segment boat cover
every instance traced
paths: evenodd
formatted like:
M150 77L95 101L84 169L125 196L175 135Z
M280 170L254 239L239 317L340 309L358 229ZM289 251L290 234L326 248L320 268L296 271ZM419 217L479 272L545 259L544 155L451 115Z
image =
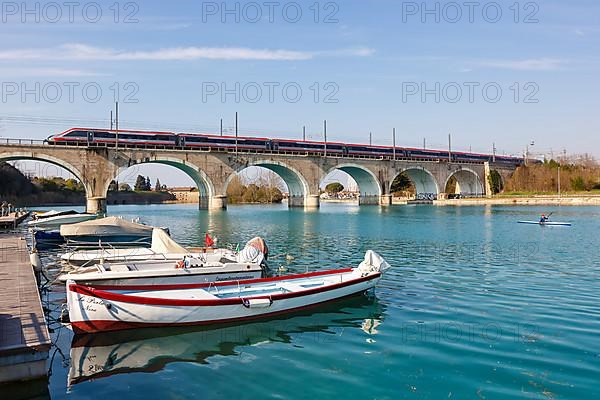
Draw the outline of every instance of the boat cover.
M251 263L262 264L267 257L268 253L268 248L265 241L261 237L257 237L250 240L246 245L238 254L237 258L239 263Z
M180 254L185 254L189 253L189 251L175 242L163 229L158 228L154 228L152 232L152 241L151 248L155 253L162 254L169 254L173 253Z
M264 254L265 257L268 257L269 252L268 247L265 241L265 240L260 237L256 237L252 239L246 244L246 247L253 247L260 251L260 252Z
M384 272L390 268L390 264L387 263L384 258L372 250L368 250L365 255L364 259L359 265L359 269L366 273L376 271L380 272Z
M75 236L99 236L99 237L115 235L151 235L154 227L131 222L125 220L117 217L107 217L104 218L67 225L62 225L60 228L61 235L66 237Z
M66 215L80 214L78 212L73 210L63 211L52 210L47 212L36 214L35 217L37 219L42 219L59 216Z

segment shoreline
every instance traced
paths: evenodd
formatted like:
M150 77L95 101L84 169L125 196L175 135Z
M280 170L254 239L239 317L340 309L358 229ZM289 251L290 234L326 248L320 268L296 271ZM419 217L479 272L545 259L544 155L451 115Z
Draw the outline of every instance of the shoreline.
M494 205L524 205L535 206L539 205L562 206L600 206L600 196L561 196L541 195L539 196L533 196L521 197L517 196L513 197L474 198L472 199L457 199L437 200L433 201L433 205L444 206L471 206Z

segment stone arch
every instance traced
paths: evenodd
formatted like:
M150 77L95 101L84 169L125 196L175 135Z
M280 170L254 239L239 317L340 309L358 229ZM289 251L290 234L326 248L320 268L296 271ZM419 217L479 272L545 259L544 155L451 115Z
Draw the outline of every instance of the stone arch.
M481 196L485 194L485 188L478 174L470 168L465 168L463 167L449 175L444 185L444 192L453 176L457 182L455 194L460 194L467 197L474 196Z
M224 191L226 194L228 185L236 174L250 167L263 167L275 173L281 177L288 187L289 195L288 203L290 207L308 207L313 206L318 207L318 194L314 200L311 194L310 187L304 176L295 168L285 163L272 160L257 160L236 169L227 179L224 186Z
M353 178L356 182L360 191L359 204L364 205L379 205L381 197L383 194L382 188L376 175L366 167L355 164L348 163L337 165L326 172L323 179L333 171L338 170L345 172Z
M16 161L23 160L40 161L49 163L62 168L66 170L73 175L84 185L86 192L86 197L89 197L93 195L93 189L87 180L83 179L84 175L83 172L64 160L42 153L20 152L12 152L8 153L4 153L0 154L0 161Z
M200 208L208 208L210 199L212 199L215 194L214 186L211 180L206 173L197 166L185 160L177 158L162 156L155 156L155 157L143 159L129 166L123 166L117 174L118 175L124 171L136 165L147 164L159 164L171 166L187 174L194 182L198 188L200 196L199 204ZM109 182L115 178L112 178L105 183L104 193L108 193Z
M438 182L432 173L423 167L408 167L399 172L396 176L404 173L411 180L414 185L417 197L418 200L423 198L424 199L431 200L436 199L440 192ZM393 180L390 183L390 193L391 191L391 187Z

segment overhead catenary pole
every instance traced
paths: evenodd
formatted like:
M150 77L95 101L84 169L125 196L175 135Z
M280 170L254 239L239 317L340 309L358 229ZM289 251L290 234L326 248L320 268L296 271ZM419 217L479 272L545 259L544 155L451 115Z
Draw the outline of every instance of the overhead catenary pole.
M496 163L496 154L497 148L496 150L495 141L493 144L493 151L492 162Z
M561 195L561 167L559 164L558 169L558 196L560 199Z
M235 115L235 152L237 155L238 151L238 112L236 112Z
M115 105L115 119L116 139L116 143L115 148L118 149L119 133L119 105L118 100Z
M303 126L303 141L306 141L306 126Z
M369 135L369 145L372 146L372 132L370 132Z
M448 150L449 162L453 161L452 160L452 147L451 134L448 134Z
M426 138L423 138L423 150L427 149L426 148Z
M393 159L395 162L396 158L396 128L393 128Z
M324 155L326 158L327 154L327 122L328 121L324 120Z
M223 136L223 118L221 118L220 121L220 136Z
M113 112L111 109L110 114L110 129L112 132L113 128Z

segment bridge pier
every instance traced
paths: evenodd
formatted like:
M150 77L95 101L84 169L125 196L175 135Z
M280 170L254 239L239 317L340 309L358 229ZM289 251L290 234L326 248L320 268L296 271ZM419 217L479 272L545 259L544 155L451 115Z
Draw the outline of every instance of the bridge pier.
M227 208L227 196L225 195L219 195L211 197L208 207L207 207L209 211L217 211L226 210Z
M316 209L320 207L320 196L318 195L309 195L305 197L304 202L304 208L312 209Z
M304 207L304 196L296 196L290 195L288 198L288 207L291 208Z
M206 196L200 195L199 198L199 209L202 210L208 210L210 205L210 201L208 197Z
M392 204L392 195L382 195L380 198L380 205L383 206L391 206Z
M381 199L379 195L363 195L361 194L359 198L359 205L380 205L380 201Z
M86 200L86 212L88 213L101 215L106 214L107 210L107 201L105 197L88 197Z

